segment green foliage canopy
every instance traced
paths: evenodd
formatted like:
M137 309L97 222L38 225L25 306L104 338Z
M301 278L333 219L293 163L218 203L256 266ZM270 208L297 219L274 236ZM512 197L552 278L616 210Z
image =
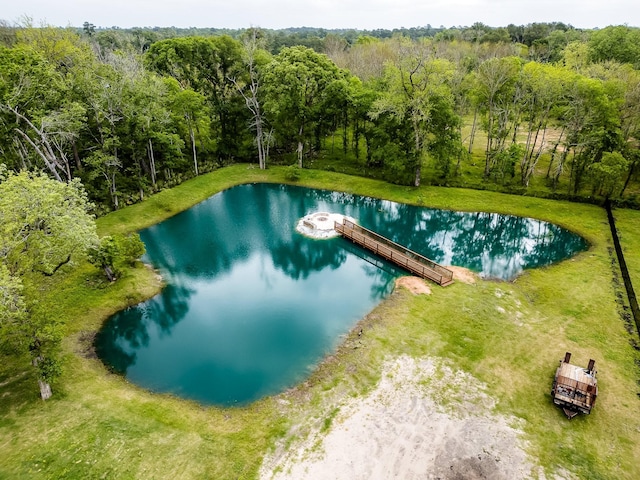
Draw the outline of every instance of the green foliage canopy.
M41 173L31 173L24 171L18 174L10 173L0 179L0 343L4 346L9 345L19 355L30 355L32 364L37 368L42 399L47 399L51 394L50 382L60 371L57 355L62 335L60 323L38 308L38 287L43 275L50 276L74 258L84 255L88 247L97 242L96 226L85 191L77 180L66 183L53 180Z
M0 184L0 259L12 275L20 276L31 273L40 273L51 276L62 265L69 262L73 256L81 256L91 244L96 243L97 237L94 217L89 213L92 207L82 186L77 179L67 183L52 180L42 173L23 172L16 174L10 174Z

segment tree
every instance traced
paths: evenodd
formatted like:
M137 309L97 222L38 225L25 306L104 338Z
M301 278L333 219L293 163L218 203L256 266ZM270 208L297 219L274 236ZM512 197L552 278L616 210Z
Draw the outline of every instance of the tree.
M126 93L122 111L124 115L123 122L128 130L126 134L131 140L128 151L130 158L135 162L129 162L130 170L124 169L124 175L125 179L135 172L142 182L142 173L147 171L150 175L153 192L157 190L158 172L164 172L166 182L170 181L173 167L180 166L184 160L182 153L184 142L176 132L176 127L169 109L171 101L166 84L155 74L142 71L138 75L126 83L125 88Z
M588 43L591 61L600 62L608 60L613 60L620 63L628 63L634 65L637 69L640 65L640 28L635 28L623 25L617 26L609 26L601 30L593 32Z
M238 77L242 69L242 47L240 42L228 36L216 37L190 37L169 39L154 43L145 54L145 64L158 73L174 77L184 89L190 88L206 97L214 115L211 127L215 133L216 146L219 162L239 156L242 151L243 140L247 131L245 127L246 116L242 98L231 80Z
M350 72L364 82L381 77L384 72L385 64L394 58L393 50L390 42L383 42L375 38L368 36L360 36L354 44L347 50L332 51L328 52L328 56L335 62L337 66Z
M423 159L429 152L433 155L443 176L449 173L449 153L460 153L460 149L454 148L454 152L447 152L449 146L459 145L459 128L460 119L455 115L453 97L450 84L454 71L451 63L445 60L429 58L428 45L415 45L405 40L400 39L398 59L395 64L389 64L385 72L384 83L380 97L374 104L370 113L374 119L384 113L396 117L399 122L407 121L411 126L413 134L413 153L407 156L406 170L413 173L413 186L420 186Z
M264 40L260 38L256 29L252 28L244 39L243 44L244 49L243 60L247 69L247 77L243 85L235 78L230 79L234 84L244 99L247 107L251 113L252 119L251 127L255 129L255 142L258 152L259 169L265 169L268 156L268 150L270 139L270 134L265 131L265 119L262 106L261 93L262 81L261 68L270 61L268 54L264 48Z
M172 78L165 78L165 81L169 95L169 109L172 115L176 116L176 122L180 131L185 131L191 145L194 173L197 177L200 173L200 168L198 158L198 145L200 145L200 152L206 151L214 148L209 146L213 143L209 135L209 126L207 122L209 117L209 110L206 105L205 97L201 94L189 88L182 88L176 80Z
M15 327L23 322L26 315L26 308L24 299L22 295L23 289L22 283L18 277L11 275L5 264L0 264L0 346L4 350L13 350L19 347L21 338L15 336L19 329Z
M26 141L43 161L53 177L60 181L68 181L72 179L71 163L67 154L83 126L85 110L81 104L73 102L61 106L58 110L50 112L41 118L38 126L14 107L0 104L0 111L11 113L16 119L14 130L20 138Z
M102 269L108 280L112 282L116 280L122 265L134 263L138 259L145 253L145 247L138 234L133 234L126 236L122 235L110 236L106 236L101 239L99 245L95 245L89 249L89 261L94 265Z
M545 148L548 123L553 109L558 107L562 102L562 94L567 71L559 67L533 62L529 62L523 67L521 81L524 94L524 119L527 123L527 138L520 161L521 181L522 185L527 187Z
M598 79L584 77L576 74L568 77L564 92L568 100L560 112L560 120L566 132L562 141L563 147L561 156L557 164L557 171L554 181L555 185L567 159L571 153L570 187L573 194L577 194L582 186L584 174L588 169L590 165L601 160L603 153L613 151L619 148L621 143L620 121L619 110L621 99L616 98L616 92L610 89L611 85Z
M501 151L512 127L511 123L514 119L515 93L516 85L521 67L521 60L515 57L508 57L504 58L494 58L487 60L480 65L476 73L476 94L482 109L486 115L484 127L487 133L487 142L485 152L485 163L484 176L488 177L494 165L496 152Z
M618 108L620 116L621 144L620 152L629 162L629 168L621 194L626 190L640 162L640 153L638 149L638 139L640 139L640 72L627 64L620 64L608 62L592 67L591 75L605 79L619 90L622 100Z
M95 33L95 25L87 21L86 20L83 24L83 30L86 35L90 37L94 35Z
M3 161L15 168L45 167L57 180L64 174L64 164L59 158L50 134L43 123L43 118L63 102L60 94L65 88L62 78L40 53L25 45L19 45L10 49L0 47L0 122L2 139Z
M328 86L345 76L326 55L319 54L309 48L297 46L283 49L266 68L265 77L265 87L267 98L265 108L271 113L276 131L284 141L291 140L295 141L299 167L303 168L304 147L311 144L313 137L319 137L322 130L326 128L325 110L331 99Z
M602 155L602 161L592 164L589 168L591 177L593 192L609 197L619 194L622 188L625 175L629 167L629 162L618 152L607 152Z
M76 180L66 183L55 181L40 173L22 172L18 174L9 174L0 181L0 289L2 293L0 317L3 321L3 338L11 337L21 354L30 355L33 366L37 369L41 395L44 400L51 396L50 382L59 371L57 352L61 338L61 324L37 308L38 285L42 280L42 276L51 276L74 259L84 255L89 246L97 242L96 228L93 216L89 214L91 206L80 183ZM13 319L7 322L7 315ZM8 314L17 313L16 317Z
M589 61L589 50L588 45L583 42L577 41L572 41L563 49L562 56L562 61L565 67L576 71L580 71L588 65Z

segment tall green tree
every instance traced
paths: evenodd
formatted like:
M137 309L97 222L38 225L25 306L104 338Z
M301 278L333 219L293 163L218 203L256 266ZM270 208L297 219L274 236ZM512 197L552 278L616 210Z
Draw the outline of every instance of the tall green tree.
M587 71L590 76L601 79L608 82L617 96L621 99L617 109L620 119L621 143L619 150L623 156L627 159L629 167L621 194L625 191L637 169L640 161L639 141L640 137L640 72L628 64L621 64L613 62L608 62L591 66Z
M459 143L459 128L460 120L454 109L454 100L450 85L454 72L453 65L449 61L430 58L428 45L415 45L405 39L401 41L397 62L387 66L380 96L373 106L371 115L375 118L384 112L395 117L401 122L406 120L411 126L413 133L413 152L407 158L406 170L413 172L412 184L419 187L421 181L422 163L430 152L435 159L442 174L446 176L449 172L449 157L451 153L461 153L458 147L449 152L447 148Z
M625 175L629 167L629 161L623 157L621 153L617 152L605 152L599 162L594 163L589 166L589 171L591 178L593 193L597 193L608 198L618 195L622 191Z
M288 143L293 142L296 146L298 165L302 169L305 147L312 147L313 140L319 138L322 131L328 129L326 110L332 99L330 95L330 85L344 78L345 74L325 55L317 53L310 48L302 47L291 47L283 49L265 69L265 83L266 97L265 108L271 116L274 129L281 142Z
M10 338L12 346L22 355L28 355L37 371L41 395L44 400L51 396L51 382L59 370L58 353L62 324L37 308L38 286L44 276L53 276L63 266L84 255L89 247L97 243L96 227L93 217L89 212L91 207L83 188L77 180L66 183L53 180L44 175L22 172L18 174L9 173L0 183L0 292L1 296L0 317L3 321L2 330L4 339Z
M628 63L635 66L636 68L640 67L640 28L623 25L609 26L600 30L594 31L591 35L588 43L591 61L598 62L612 60L621 63Z
M617 150L621 144L619 107L620 99L614 90L610 89L606 82L577 74L570 78L566 85L565 92L568 100L560 115L561 122L566 131L563 142L562 156L558 162L558 166L554 184L557 183L558 177L564 167L566 160L570 159L570 187L572 194L577 194L583 185L584 175L590 165L601 160L603 153Z
M523 93L523 114L526 125L526 139L522 156L519 160L522 186L528 186L538 163L546 149L547 141L547 130L552 117L553 110L563 103L564 80L568 73L564 68L533 62L529 62L523 66L521 78Z
M489 176L494 165L496 154L502 150L509 135L513 130L514 116L518 103L515 99L518 81L522 64L521 60L516 57L506 57L504 58L493 58L485 61L478 67L475 77L476 82L475 91L478 101L485 116L484 128L487 133L487 141L485 151L485 163L484 174L485 178Z
M247 117L243 99L230 79L239 77L243 69L241 42L226 36L218 37L189 37L168 39L154 43L145 54L145 61L148 66L162 75L168 75L176 79L183 88L190 88L206 97L214 115L211 127L215 133L217 154L221 162L231 158L244 156L244 139L248 137Z
M265 40L257 29L251 28L243 39L243 61L245 65L246 71L242 78L230 78L244 99L246 106L251 114L251 128L255 130L255 144L257 148L259 169L265 169L268 157L269 146L271 137L266 128L267 120L263 110L263 91L262 73L263 69L271 60L270 56L265 49Z
M176 80L172 78L164 78L169 96L168 103L169 110L174 117L178 130L184 132L182 138L188 138L188 142L191 147L191 154L193 163L194 175L199 176L201 168L198 156L203 154L215 150L215 146L211 138L209 126L210 111L206 104L206 100L203 95L189 88L182 88Z
M29 46L19 45L12 48L0 47L0 140L4 160L11 168L44 168L55 178L61 180L66 172L64 161L59 156L53 137L57 133L46 127L44 118L57 109L63 102L64 93L66 89L63 78L41 54Z

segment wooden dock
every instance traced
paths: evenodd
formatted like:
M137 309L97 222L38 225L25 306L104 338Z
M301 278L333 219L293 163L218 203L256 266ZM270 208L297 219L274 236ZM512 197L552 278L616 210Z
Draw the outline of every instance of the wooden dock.
M422 278L428 279L442 286L447 286L453 283L453 272L429 259L398 244L374 232L352 222L345 218L342 223L335 222L334 229L344 237L407 270L413 274Z

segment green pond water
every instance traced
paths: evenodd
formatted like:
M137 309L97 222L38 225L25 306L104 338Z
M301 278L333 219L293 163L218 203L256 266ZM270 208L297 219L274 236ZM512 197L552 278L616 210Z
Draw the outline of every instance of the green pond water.
M241 185L220 193L182 213L139 233L147 248L145 259L161 271L168 286L158 296L110 317L96 338L96 351L105 364L134 383L156 392L167 392L206 404L241 405L286 389L305 379L323 357L332 351L350 329L394 288L394 280L405 272L340 238L320 240L303 236L294 229L300 218L310 213L321 211L352 216L362 225L442 264L467 267L485 277L509 279L526 269L558 262L588 247L584 239L558 226L527 218L484 213L467 213L423 208L349 194L273 184Z

